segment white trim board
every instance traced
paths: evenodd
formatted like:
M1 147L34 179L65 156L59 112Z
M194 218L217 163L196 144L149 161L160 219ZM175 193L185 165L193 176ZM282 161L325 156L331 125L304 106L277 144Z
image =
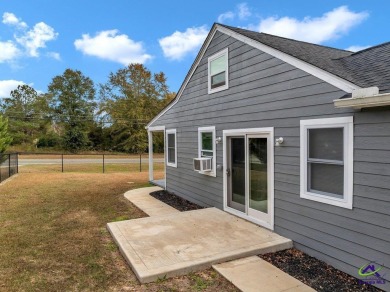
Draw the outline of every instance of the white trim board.
M156 126L154 127L148 127L148 131L150 132L157 131L165 131L165 126Z
M174 101L170 104L148 123L147 128L148 128L157 120L178 102L183 92L203 57L208 47L216 32L219 31L244 43L260 50L291 65L316 77L348 93L352 93L353 90L362 88L354 84L333 74L292 56L275 49L231 30L218 24L214 24L208 36L205 41L188 73L177 94Z

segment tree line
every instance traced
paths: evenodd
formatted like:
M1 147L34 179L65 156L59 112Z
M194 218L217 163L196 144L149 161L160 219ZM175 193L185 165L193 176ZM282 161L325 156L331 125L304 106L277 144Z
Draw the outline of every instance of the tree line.
M107 83L95 85L91 78L87 77L79 70L66 69L63 74L53 77L45 93L39 93L29 85L19 85L16 90L11 91L9 98L3 98L0 103L0 154L9 145L14 145L20 149L45 148L75 152L83 150L112 151L132 153L142 153L147 151L147 133L145 128L146 124L166 106L174 97L175 93L169 91L164 73L160 72L154 74L141 64L131 64L114 73L110 73ZM156 149L161 148L163 142L161 137L156 143Z

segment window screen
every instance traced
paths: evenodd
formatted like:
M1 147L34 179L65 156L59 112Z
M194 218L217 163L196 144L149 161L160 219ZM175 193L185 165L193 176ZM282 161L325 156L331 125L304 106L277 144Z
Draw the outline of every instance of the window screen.
M213 157L213 145L212 141L213 133L211 132L202 132L201 135L201 156L204 157Z
M323 159L343 161L343 128L324 128L326 129L319 128L321 129L309 129L309 158L318 159Z
M175 150L176 140L176 136L174 133L171 133L167 134L167 141L168 155L167 153L168 158L168 162L171 163L175 163L176 155L175 156L176 148Z
M308 137L307 178L307 190L314 193L325 194L331 196L342 198L344 194L344 138L343 128L312 128L308 130L307 138Z
M226 76L225 72L226 68L226 59L225 55L223 55L211 61L210 64L211 85L212 89L226 84Z

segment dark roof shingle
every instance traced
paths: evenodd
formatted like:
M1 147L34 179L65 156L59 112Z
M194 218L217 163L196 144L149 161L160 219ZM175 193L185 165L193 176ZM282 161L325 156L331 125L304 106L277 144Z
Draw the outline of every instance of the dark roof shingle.
M299 59L324 70L361 87L378 86L381 92L386 92L390 91L390 42L366 49L355 53L348 51L285 38L267 34L255 32L239 28L218 24L249 38Z

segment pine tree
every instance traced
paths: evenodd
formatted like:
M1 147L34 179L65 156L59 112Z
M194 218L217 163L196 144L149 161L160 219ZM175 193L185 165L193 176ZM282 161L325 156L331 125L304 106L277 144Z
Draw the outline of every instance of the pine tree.
M59 124L64 128L63 145L65 149L75 152L84 148L89 145L88 133L90 129L94 124L94 111L96 104L94 101L95 95L94 83L90 78L83 75L81 71L76 70L66 69L63 75L55 76L48 87L48 93L51 98L51 107L54 113L54 121Z
M4 153L12 141L12 139L8 132L8 120L3 118L4 117L0 115L0 153Z

